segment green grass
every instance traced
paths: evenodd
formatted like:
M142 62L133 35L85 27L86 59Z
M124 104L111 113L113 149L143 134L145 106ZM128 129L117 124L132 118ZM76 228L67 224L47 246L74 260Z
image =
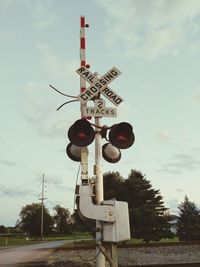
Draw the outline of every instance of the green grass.
M85 240L79 241L77 240L76 244L72 243L67 243L62 246L62 248L71 248L75 246L79 247L77 248L83 247L87 247L95 246L95 239L91 240ZM179 242L178 238L169 239L165 238L164 238L159 241L152 241L149 243L164 243L175 242ZM126 240L125 244L131 244L129 245L140 244L147 244L141 239L131 239L127 241ZM120 245L125 243L123 242L119 242Z
M179 239L176 237L170 239L166 238L163 238L159 241L151 241L148 243L168 243L175 242L179 242ZM126 244L144 244L147 242L145 242L141 239L131 239L127 241L126 240Z
M27 240L23 237L16 237L18 238L10 236L6 239L5 237L1 237L0 240L0 247L5 246L13 246L24 245L33 244L40 243L40 241L36 239L33 239Z
M62 235L58 236L54 236L44 237L42 242L40 238L33 238L29 240L27 240L22 236L9 236L7 239L7 245L6 242L6 237L0 237L0 247L5 246L14 246L27 245L50 241L65 240L74 240L78 243L77 244L78 247L83 246L91 246L95 245L95 241L94 239L90 240L83 240L86 239L90 239L93 237L88 233L77 233L68 235L64 236ZM162 238L159 242L153 241L149 242L151 243L160 243L175 242L179 242L178 238L174 237L176 238L170 239ZM125 242L127 244L145 244L145 242L140 239L132 239ZM70 243L66 243L63 247L66 248L70 248L75 246L74 242ZM124 242L120 242L121 245Z
M7 237L3 236L5 237L0 236L0 247L7 246L13 246L26 245L35 244L43 242L51 241L66 240L74 240L74 238L78 239L82 239L91 238L91 235L88 233L76 233L76 235L72 234L63 236L64 235L56 236L52 236L44 237L42 241L41 240L40 238L32 238L28 240L24 239L26 238L22 236L13 236L11 235Z
M92 234L86 233L88 232L84 233L80 233L76 232L78 233L73 233L65 236L61 235L62 236L54 236L44 237L44 240L47 241L62 240L73 240L74 238L79 239L85 239L93 237L90 235Z

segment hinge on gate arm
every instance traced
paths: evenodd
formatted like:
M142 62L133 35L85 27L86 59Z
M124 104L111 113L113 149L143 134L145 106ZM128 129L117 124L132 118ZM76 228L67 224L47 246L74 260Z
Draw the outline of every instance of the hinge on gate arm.
M78 210L81 215L88 218L101 221L102 229L102 242L115 242L124 241L130 239L130 227L129 223L128 204L127 202L118 201L114 199L108 200L103 201L100 205L95 205L92 201L92 195L93 189L91 184L86 185L79 185L79 191L77 195L78 197Z

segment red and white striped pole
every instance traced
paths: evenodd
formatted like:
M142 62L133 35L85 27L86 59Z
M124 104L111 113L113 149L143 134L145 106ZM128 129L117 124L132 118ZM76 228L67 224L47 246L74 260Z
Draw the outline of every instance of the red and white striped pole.
M91 67L87 64L86 63L86 46L85 31L85 27L89 27L89 25L87 24L85 24L85 18L86 17L82 16L80 18L80 66L83 66L88 68ZM86 80L84 78L80 77L80 93L81 93L86 90ZM82 108L87 105L85 104L81 104L81 116L82 114ZM89 119L91 119L91 117L86 118Z
M81 16L80 21L80 65L85 67L86 65L85 51L86 47L85 36L85 17ZM81 76L80 79L80 92L84 92L82 91L86 90L86 83L85 78L84 80Z
M85 24L85 17L81 16L80 21L80 65L85 67L86 66L85 49L86 48L85 43L85 27L89 27L89 25L87 24ZM88 183L88 152L87 147L82 147L81 150L81 178L83 184L86 180ZM80 75L80 91L81 93L86 90L86 81ZM84 119L88 119L83 117L83 108L86 107L86 104L81 104L80 108L81 112L81 117Z

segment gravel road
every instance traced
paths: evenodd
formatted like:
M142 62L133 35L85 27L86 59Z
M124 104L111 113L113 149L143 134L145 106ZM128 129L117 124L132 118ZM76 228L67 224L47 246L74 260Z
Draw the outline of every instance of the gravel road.
M155 264L160 264L183 263L190 263L199 262L200 267L200 245L188 245L186 246L168 246L158 247L124 248L119 248L118 250L119 266L125 266ZM95 250L79 250L77 255L77 251L59 251L53 254L48 257L48 262L50 266L59 267L68 267L66 266L75 267L91 267L95 266Z
M51 249L56 248L63 245L63 244L67 242L66 240L62 241L56 241L31 245L15 247L7 248L1 248L0 251L0 267L5 267L5 265L6 265L29 262L32 261L40 261L45 258L45 259L52 253Z

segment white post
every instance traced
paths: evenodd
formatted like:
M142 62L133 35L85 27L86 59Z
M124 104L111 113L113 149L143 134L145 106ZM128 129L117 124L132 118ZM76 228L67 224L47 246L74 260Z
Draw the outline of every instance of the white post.
M101 133L96 133L95 138L95 170L96 180L95 184L96 196L96 204L98 205L102 202L104 198L103 194L103 175L101 165L102 151L101 140L102 138ZM100 251L98 247L96 247L96 252L98 256L97 255L96 262L96 267L105 267L105 259L104 255ZM96 242L98 243L102 241L102 239L101 226L100 221L97 220L96 223L96 228L101 230L96 232ZM100 126L100 118L95 118L95 125L98 126ZM101 130L97 127L95 129L96 131L100 131Z

